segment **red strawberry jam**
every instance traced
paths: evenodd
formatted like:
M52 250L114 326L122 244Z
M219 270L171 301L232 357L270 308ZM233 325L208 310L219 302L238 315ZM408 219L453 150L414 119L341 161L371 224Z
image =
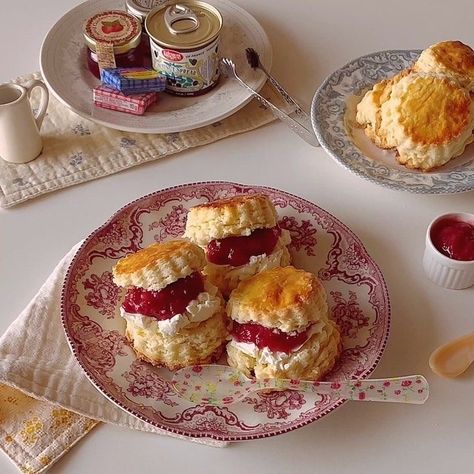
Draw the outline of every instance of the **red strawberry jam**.
M239 236L213 240L207 245L206 251L208 260L212 263L222 265L240 266L249 262L251 257L264 254L268 255L273 251L281 233L281 229L277 226L270 228L255 229L249 236Z
M474 225L454 218L447 218L436 223L431 230L431 238L433 243L438 250L446 256L452 259L462 261L469 261L474 260Z
M253 343L260 349L266 347L273 352L282 352L289 353L294 349L303 344L308 338L308 333L309 329L299 333L285 333L275 328L267 328L258 324L250 323L241 324L234 322L233 325L232 336L236 341L244 343Z
M202 278L200 272L195 272L170 284L160 291L146 290L140 288L134 287L128 290L122 306L125 311L129 313L138 313L147 316L155 317L159 320L171 319L174 315L183 313L188 305L192 300L196 299L199 294L204 291L204 287Z

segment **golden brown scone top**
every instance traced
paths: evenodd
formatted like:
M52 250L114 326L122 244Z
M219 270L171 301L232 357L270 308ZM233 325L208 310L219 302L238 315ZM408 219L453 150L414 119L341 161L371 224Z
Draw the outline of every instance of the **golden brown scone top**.
M288 266L265 271L243 281L239 285L231 294L227 307L228 315L238 323L254 322L266 327L273 327L285 332L301 331L311 323L327 319L328 314L325 290L320 281L314 274Z
M429 48L440 65L444 65L448 70L462 74L474 74L474 50L460 41L444 41L446 42L441 42L434 45Z
M200 245L205 245L212 240L225 238L231 236L249 235L254 229L274 227L277 223L277 214L274 206L269 197L263 194L245 194L198 205L191 208L188 213L185 233L185 237Z
M443 41L435 44L424 50L414 65L414 70L417 72L431 74L439 74L455 80L465 87L472 91L474 90L474 50L468 46L459 41Z
M121 275L133 273L145 267L153 265L158 262L166 263L178 252L196 252L195 247L193 244L185 240L174 240L162 243L154 243L147 247L127 256L118 262L114 269L114 275Z
M431 46L423 51L413 66L390 79L381 81L368 91L357 106L356 122L364 128L365 133L379 148L396 149L395 159L408 168L429 171L443 165L455 157L462 154L466 146L474 140L474 50L459 41L444 41Z
M399 96L401 106L399 110L399 123L404 129L405 134L416 143L423 145L437 145L451 142L462 133L470 121L471 100L468 92L451 80L435 76L419 76L409 82Z
M184 239L180 239L159 243L155 243L123 258L113 268L113 277L116 284L123 287L132 286L140 287L149 290L160 290L169 284L194 272L202 270L206 263L204 251L196 245Z
M383 80L375 84L372 89L367 92L357 106L356 120L358 124L364 127L366 135L380 148L391 148L396 145L390 142L382 125L381 112L382 105L390 99L392 88L402 79L413 72L410 68L401 71L390 79Z
M206 209L210 208L216 210L221 209L225 209L229 207L237 207L242 206L249 202L258 202L262 203L268 201L269 198L265 195L261 194L243 194L228 198L220 199L198 205L193 208L199 210Z
M238 298L242 307L248 306L256 311L265 313L293 305L298 305L306 301L311 298L315 290L320 284L311 273L289 266L275 269L264 272L246 281L242 282L233 297Z

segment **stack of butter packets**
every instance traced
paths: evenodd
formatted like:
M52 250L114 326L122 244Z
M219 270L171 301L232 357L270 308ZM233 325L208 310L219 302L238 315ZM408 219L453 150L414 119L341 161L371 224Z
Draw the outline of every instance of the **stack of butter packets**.
M149 106L155 103L157 99L157 92L163 91L166 86L166 78L155 71L145 68L113 68L113 69L101 69L101 78L102 84L93 89L93 100L95 105L100 107L138 115L143 115Z

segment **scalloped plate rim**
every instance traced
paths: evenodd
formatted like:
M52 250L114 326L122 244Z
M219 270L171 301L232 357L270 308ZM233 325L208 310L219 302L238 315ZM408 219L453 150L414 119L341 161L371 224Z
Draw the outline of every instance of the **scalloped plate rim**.
M170 126L165 127L149 126L150 127L129 126L119 123L98 118L70 104L68 100L52 86L47 73L45 75L45 51L51 36L61 24L63 18L90 3L90 1L86 0L72 8L59 18L47 32L42 41L40 49L39 60L41 75L44 81L57 100L62 104L75 113L84 118L100 125L120 131L136 133L171 133L187 131L206 126L229 117L238 111L246 105L254 98L249 92L244 99L232 109L214 116L195 124L189 123L189 124L176 127ZM264 39L265 47L265 60L268 65L267 69L271 69L273 52L268 36L263 28L256 18L239 5L234 3L229 0L218 0L232 4L235 7L244 12L260 27L260 33ZM262 73L253 88L258 92L262 89L266 82L266 76ZM98 3L104 0L94 0Z
M459 183L458 189L451 191L432 191L428 190L424 191L420 191L411 187L402 185L403 183L381 181L375 177L363 173L351 167L349 163L342 159L336 150L328 143L324 137L322 124L317 113L319 102L326 88L333 77L337 74L339 74L356 62L382 54L397 54L410 53L419 54L423 51L420 49L388 49L365 54L348 61L342 66L328 75L317 89L312 100L310 113L312 125L318 141L324 150L340 165L354 174L362 178L378 185L392 190L409 192L415 194L449 195L473 191L474 185L466 187ZM413 174L407 171L397 170L401 174L405 174L408 176ZM436 172L426 174L433 176ZM359 151L360 156L364 154ZM350 137L348 141L352 142Z
M337 224L349 232L362 249L371 259L379 274L385 298L387 304L385 318L386 330L376 357L372 365L363 371L360 378L365 379L375 370L385 351L390 333L391 327L391 303L387 285L380 267L370 255L359 238L349 227L328 211L308 200L292 193L273 187L262 185L253 185L221 180L199 181L166 187L137 198L124 205L115 212L101 225L94 230L84 239L74 255L67 269L61 291L61 322L68 345L86 377L99 392L118 407L127 413L159 429L188 438L201 438L227 442L239 442L267 438L287 433L300 428L316 421L331 413L348 401L347 399L340 399L334 402L328 409L311 419L305 420L293 426L269 433L245 435L221 435L202 433L196 433L192 434L151 420L132 409L125 407L96 382L93 376L83 364L76 351L65 320L64 301L70 276L70 270L80 256L81 252L84 248L95 235L128 208L140 201L147 199L157 194L194 186L222 184L246 188L258 188L285 194L303 201L308 204L317 208L331 216Z

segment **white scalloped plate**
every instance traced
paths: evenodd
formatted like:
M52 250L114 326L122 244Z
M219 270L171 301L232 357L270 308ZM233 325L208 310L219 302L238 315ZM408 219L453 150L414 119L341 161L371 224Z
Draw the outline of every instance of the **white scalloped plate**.
M276 189L259 186L248 186L225 182L210 182L183 185L162 190L132 202L120 210L86 239L75 256L66 275L62 296L62 319L68 341L76 358L90 380L106 397L131 414L159 428L190 437L206 437L228 441L248 440L281 434L318 420L343 404L345 400L290 391L254 394L230 407L198 406L178 397L169 383L173 373L138 360L124 336L125 323L120 316L121 297L119 288L113 284L111 270L118 259L151 243L181 236L184 228L187 209L196 204L237 194L261 192L269 195L277 208L281 226L288 229L292 237L290 249L294 265L316 273L326 287L331 315L339 324L343 340L343 350L338 364L325 379L333 381L354 378L365 378L374 370L383 352L388 336L390 320L390 305L388 293L381 271L366 251L358 238L343 224L330 214L309 201Z
M206 94L195 97L178 97L164 93L160 94L157 104L150 107L142 117L97 107L92 103L92 89L101 82L91 74L87 67L86 50L82 33L82 25L85 20L97 12L114 8L122 9L125 1L109 0L91 0L77 6L61 18L49 31L43 42L40 55L40 65L43 78L54 95L64 104L83 117L105 126L125 131L147 133L168 133L188 130L211 124L232 114L251 100L250 93L235 81L221 77L219 84ZM248 66L244 48L251 47L258 51L264 64L270 69L272 61L272 50L266 33L257 21L248 13L240 7L227 0L206 0L211 4L217 7L223 16L224 24L221 34L220 55L231 57L236 64L239 75L255 90L260 90L266 79L265 75L259 70L254 71Z

